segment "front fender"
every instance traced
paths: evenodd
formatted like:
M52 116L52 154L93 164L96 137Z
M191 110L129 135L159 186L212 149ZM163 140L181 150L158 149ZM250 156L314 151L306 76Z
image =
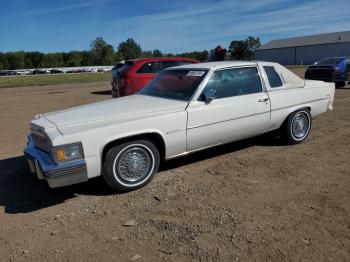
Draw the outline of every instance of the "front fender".
M119 140L128 140L134 137L139 137L143 135L151 134L155 134L159 136L160 136L163 141L164 145L166 145L165 140L164 133L163 135L161 131L154 129L144 129L146 130L131 131L126 133L118 134L114 136L109 137L102 142L99 149L99 155L101 160L102 158L102 156L105 149L110 143L113 143ZM166 146L165 149L166 151Z

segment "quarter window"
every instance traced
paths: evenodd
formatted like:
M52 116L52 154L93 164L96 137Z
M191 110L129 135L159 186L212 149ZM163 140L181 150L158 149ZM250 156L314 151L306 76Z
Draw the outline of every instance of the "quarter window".
M262 91L262 89L259 75L256 67L246 67L244 68L238 68L222 70L214 72L207 84L204 90L212 89L216 91L216 98L222 98L249 94L258 93Z
M279 76L274 67L270 66L264 66L264 69L267 75L269 82L271 88L275 88L280 87L283 85L281 80Z
M161 70L163 70L169 67L173 67L178 65L177 61L173 60L175 61L163 61L159 62L161 66Z
M156 69L156 63L152 62L148 62L143 65L142 66L137 72L138 73L155 73Z
M169 67L177 66L178 65L178 61L174 60L175 61L168 60L170 61L149 62L145 63L137 72L138 73L146 73L157 74L159 73L163 70Z

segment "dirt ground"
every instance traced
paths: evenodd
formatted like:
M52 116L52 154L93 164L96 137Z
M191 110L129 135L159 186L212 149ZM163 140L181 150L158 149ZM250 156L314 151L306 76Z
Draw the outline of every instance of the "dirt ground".
M284 146L278 138L267 135L219 147L165 163L161 171L147 187L130 193L118 195L112 192L100 177L83 184L57 189L50 189L45 182L39 181L30 175L22 154L29 128L28 123L36 113L50 111L110 98L108 82L100 83L0 89L0 261L350 261L350 89L337 89L334 111L326 113L314 120L311 134L305 143L294 146Z

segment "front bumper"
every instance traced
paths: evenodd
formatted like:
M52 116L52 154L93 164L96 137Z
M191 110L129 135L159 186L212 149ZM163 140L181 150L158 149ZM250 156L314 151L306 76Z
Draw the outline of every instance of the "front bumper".
M75 160L59 163L58 164L53 161L50 154L35 147L32 139L31 134L28 138L28 142L27 146L24 151L24 154L27 160L29 166L32 173L35 173L38 179L45 179L48 183L51 188L61 187L78 183L84 182L88 180L86 163L84 159Z

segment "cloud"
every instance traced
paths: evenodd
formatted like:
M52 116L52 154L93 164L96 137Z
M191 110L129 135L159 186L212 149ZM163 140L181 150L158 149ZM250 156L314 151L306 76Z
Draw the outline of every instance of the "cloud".
M185 7L178 7L178 9L165 11L157 14L143 15L107 22L101 25L101 32L115 43L122 41L129 37L133 37L142 44L142 48L149 49L159 48L164 51L178 52L194 50L209 49L219 44L227 46L231 40L244 38L250 35L259 36L267 40L273 37L289 37L297 35L301 35L349 29L350 25L349 21L348 0L333 0L331 5L328 0L300 2L289 0L277 0L257 1L247 0L243 2L234 0L224 0L220 1L204 1L200 4L189 4Z
M96 0L92 1L85 1L83 2L60 6L59 4L54 8L48 8L50 9L44 8L34 9L24 12L23 14L27 16L36 15L49 14L63 12L68 11L85 8L97 6L107 4L113 2L110 0L109 1L103 0Z

